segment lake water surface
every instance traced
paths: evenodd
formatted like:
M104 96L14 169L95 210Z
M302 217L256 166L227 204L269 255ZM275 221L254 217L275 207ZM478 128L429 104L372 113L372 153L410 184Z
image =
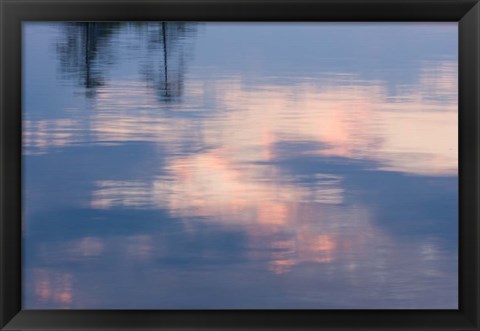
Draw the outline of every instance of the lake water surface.
M150 22L146 23L25 23L23 27L23 149L24 175L23 307L27 309L127 309L224 308L277 309L458 308L457 69L457 23L174 23Z

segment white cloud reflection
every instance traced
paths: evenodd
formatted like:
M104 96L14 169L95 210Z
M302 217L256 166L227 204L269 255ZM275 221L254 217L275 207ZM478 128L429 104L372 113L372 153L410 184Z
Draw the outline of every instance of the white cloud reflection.
M294 233L288 240L271 242L270 248L279 250L269 256L270 269L276 273L286 272L294 265L302 261L329 262L336 258L334 251L345 250L345 233L341 234L342 240L333 235L319 213L325 212L317 205L339 205L343 203L345 191L342 185L342 176L333 172L310 175L308 185L299 184L302 179L283 170L271 162L306 155L313 155L372 161L372 169L401 172L414 175L454 176L457 172L457 132L456 65L449 61L425 63L418 84L399 89L398 95L390 95L380 81L362 81L353 75L346 74L328 75L321 83L305 82L292 85L275 85L262 83L258 86L243 84L241 78L215 81L188 81L185 87L185 103L180 110L194 112L199 116L165 115L152 93L140 83L118 81L98 89L95 112L84 122L63 119L46 121L26 121L25 144L27 151L43 152L77 143L83 135L93 137L93 144L118 144L134 141L152 142L159 145L158 151L167 161L161 172L146 179L104 180L96 181L91 201L91 208L106 209L117 207L166 209L175 217L196 217L228 226L244 226L250 234L253 242L260 236L263 242L274 232ZM310 232L312 225L300 222L310 212L319 222L320 233ZM358 252L361 246L357 239L350 238L351 248ZM185 143L200 147L192 152L185 151ZM291 143L293 147L287 150L278 150L283 142ZM205 105L205 99L215 103L215 112ZM308 149L297 149L295 143L307 143ZM337 215L348 208L342 205L334 210ZM363 231L372 226L367 223L362 224Z
M26 154L46 154L77 145L101 146L143 142L152 143L157 158L165 161L156 168L149 167L147 176L116 179L94 179L89 208L96 210L111 210L118 208L167 211L169 216L181 220L183 228L189 234L201 233L195 224L207 224L245 233L248 259L262 261L263 269L280 278L291 274L292 289L298 284L334 283L336 277L351 290L354 300L367 300L363 308L374 305L370 299L383 296L403 300L421 285L407 271L422 267L420 279L439 277L441 267L434 263L444 253L436 242L400 244L387 232L375 226L375 212L360 203L347 203L348 194L343 175L334 169L318 171L312 174L295 174L283 167L283 163L301 157L337 158L349 162L364 162L368 170L379 170L413 176L457 176L457 128L457 64L451 61L430 61L424 63L417 83L398 87L393 94L381 80L367 81L348 73L325 74L318 81L301 80L291 84L271 83L267 78L251 84L239 76L209 80L190 79L185 82L183 104L159 104L154 92L141 83L117 79L97 88L94 111L72 110L75 119L25 120L24 145ZM166 259L172 252L159 233L125 235L122 240L89 236L56 245L44 246L40 256L59 256L59 261L82 261L101 258L105 252L117 251L136 266L159 259ZM72 275L37 269L34 274L34 292L40 304L72 306ZM310 264L324 267L321 277L308 273ZM177 284L157 270L151 270L150 275ZM155 287L154 277L147 277L148 287ZM350 303L340 300L337 305L348 308ZM364 285L371 291L362 299ZM298 265L304 267L302 274L295 272ZM397 244L402 246L402 250L388 249ZM243 271L234 267L230 269L238 274ZM133 273L130 265L121 267ZM199 252L197 258L208 258ZM202 269L196 274L202 277Z
M92 143L105 144L139 141L156 143L166 148L172 163L187 162L174 156L181 153L180 146L191 143L206 149L214 147L220 150L225 162L236 163L269 161L278 157L275 153L276 144L286 141L295 143L305 141L319 145L307 153L376 161L379 169L403 172L416 175L455 175L457 171L457 77L456 64L448 61L425 62L418 84L399 89L398 95L389 95L380 81L362 81L349 74L328 75L321 83L300 83L292 85L261 84L257 87L243 84L241 78L206 82L186 81L184 106L170 106L175 114L187 112L196 116L164 116L164 106L159 106L153 93L140 83L113 82L111 86L98 88L97 110L84 122L67 119L40 121L27 120L24 132L24 145L27 153L40 153L87 140L84 136L92 137ZM205 103L215 101L215 108L223 111L212 112ZM200 152L194 158L202 157Z

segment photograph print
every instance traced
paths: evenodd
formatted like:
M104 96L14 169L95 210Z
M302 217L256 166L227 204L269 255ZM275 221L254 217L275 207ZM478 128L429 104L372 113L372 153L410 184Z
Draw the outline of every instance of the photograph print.
M367 23L151 22L23 22L22 29L22 309L458 309L458 23Z

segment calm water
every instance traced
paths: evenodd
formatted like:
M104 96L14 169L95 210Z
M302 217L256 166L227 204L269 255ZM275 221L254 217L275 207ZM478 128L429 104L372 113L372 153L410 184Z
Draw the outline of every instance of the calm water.
M457 308L457 25L453 23L432 24L236 23L150 23L28 23L24 25L23 153L24 157L24 308L100 309L105 308L257 308L266 309L289 308Z

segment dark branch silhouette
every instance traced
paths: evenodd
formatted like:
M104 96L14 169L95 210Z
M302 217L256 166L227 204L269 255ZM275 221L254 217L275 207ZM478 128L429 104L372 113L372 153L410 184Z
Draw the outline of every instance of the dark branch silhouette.
M118 53L118 43L121 38L113 40L115 35L121 36L122 30L132 27L136 30L138 36L131 48L141 51L145 50L146 54L140 61L139 71L146 83L155 90L160 102L174 102L179 101L182 95L186 60L191 51L192 40L196 31L196 24L192 23L172 22L156 22L114 23L87 22L85 23L67 23L62 27L61 36L57 42L56 46L62 77L73 80L80 86L84 87L87 96L94 97L97 88L105 84L108 79L108 73Z

